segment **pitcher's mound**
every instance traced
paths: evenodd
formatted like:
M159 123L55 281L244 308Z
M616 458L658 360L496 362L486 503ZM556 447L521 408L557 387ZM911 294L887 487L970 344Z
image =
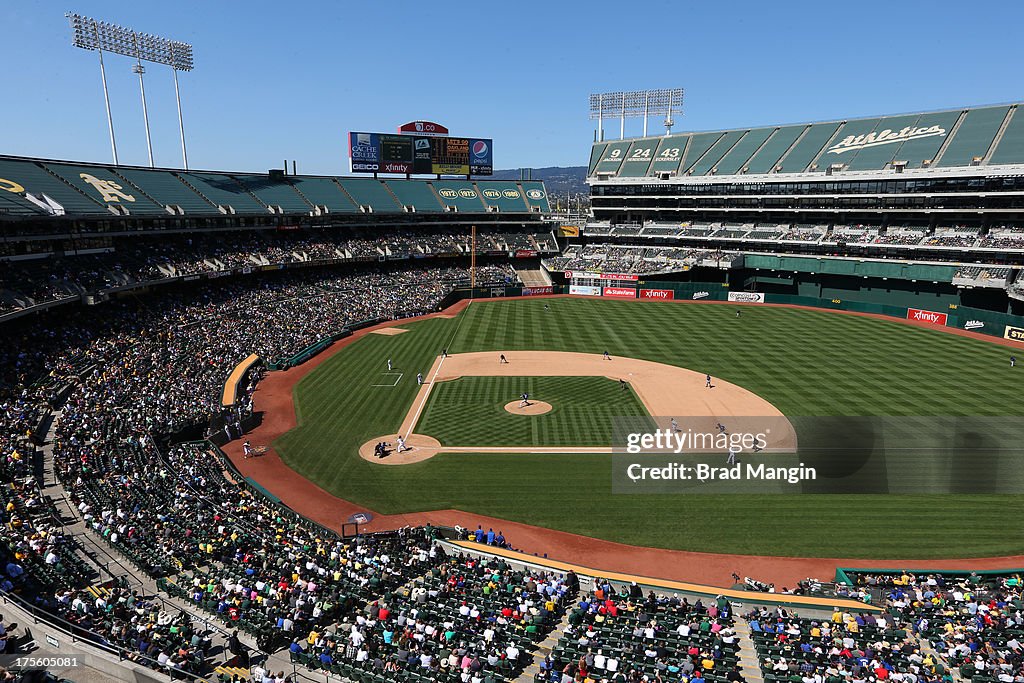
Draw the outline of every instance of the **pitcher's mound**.
M528 406L520 407L521 400L516 400L505 404L504 408L507 412L518 415L527 415L531 416L544 414L552 410L552 405L546 402L530 400Z

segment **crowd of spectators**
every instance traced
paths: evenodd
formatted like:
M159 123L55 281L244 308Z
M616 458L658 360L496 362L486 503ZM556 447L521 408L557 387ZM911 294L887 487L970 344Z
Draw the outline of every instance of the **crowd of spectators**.
M1017 683L1024 679L1024 583L1020 575L1012 573L988 575L973 572L957 574L914 574L907 571L889 574L871 573L855 574L853 578L858 586L884 591L888 605L902 617L917 636L928 641L950 666L957 668L962 679L982 683Z
M284 231L212 233L195 233L188 236L134 237L115 240L108 238L100 244L74 245L77 250L94 247L87 253L57 255L27 259L0 258L0 314L51 301L169 278L211 274L227 270L257 269L264 266L314 262L418 258L441 254L453 256L467 255L473 250L469 229L451 227L445 230L395 229L383 235L358 230L338 231ZM548 253L558 250L550 234L496 230L480 230L477 239L477 253L505 253L524 250Z
M739 639L735 631L731 604L724 598L708 601L649 593L645 595L635 583L617 590L606 581L597 579L593 590L582 596L570 611L566 629L551 654L542 664L538 679L558 683L568 680L649 681L668 680L695 683L699 681L740 681L738 662Z

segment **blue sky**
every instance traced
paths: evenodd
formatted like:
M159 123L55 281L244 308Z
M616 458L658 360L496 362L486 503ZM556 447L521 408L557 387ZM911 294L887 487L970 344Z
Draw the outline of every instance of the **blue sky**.
M259 172L296 158L300 173L342 173L348 170L346 131L391 131L406 121L424 119L446 124L454 134L494 138L495 168L586 164L595 125L587 119L587 93L665 87L686 88L685 115L677 120L676 131L785 123L1013 101L1024 98L1019 33L1024 23L1024 3L992 2L641 2L455 2L227 1L22 0L0 3L0 54L6 66L0 108L0 153L107 162L111 158L96 55L72 48L64 11L68 10L193 43L197 70L180 76L191 167ZM147 164L138 83L128 58L109 56L107 70L121 163ZM145 79L157 166L181 164L170 70L152 65ZM618 136L617 122L606 128L606 136ZM640 134L638 122L627 126L627 134Z

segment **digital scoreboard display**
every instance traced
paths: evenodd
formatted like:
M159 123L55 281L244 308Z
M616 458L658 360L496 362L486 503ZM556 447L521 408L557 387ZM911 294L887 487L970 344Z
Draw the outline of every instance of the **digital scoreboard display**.
M440 175L493 175L492 140L476 138L403 135L351 132L349 142L351 171L357 173L433 174Z

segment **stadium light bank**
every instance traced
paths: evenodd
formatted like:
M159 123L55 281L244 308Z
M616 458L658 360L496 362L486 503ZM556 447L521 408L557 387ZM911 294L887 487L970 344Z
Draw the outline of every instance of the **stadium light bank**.
M601 93L589 95L590 120L598 120L597 141L604 141L603 121L607 117L612 118L617 116L620 120L620 140L624 138L625 118L643 118L643 136L647 136L648 117L664 115L665 135L669 135L674 124L673 113L681 113L683 104L684 89L680 88Z
M130 57L136 60L133 70L139 77L148 154L150 167L155 167L154 162L143 77L145 70L142 61L171 66L173 74L184 170L188 168L187 154L177 71L192 71L194 67L192 45L186 43L136 31L132 29L94 19L75 13L68 12L64 15L68 18L73 34L72 39L74 47L98 51L101 77L114 163L119 164L103 59L103 51Z

